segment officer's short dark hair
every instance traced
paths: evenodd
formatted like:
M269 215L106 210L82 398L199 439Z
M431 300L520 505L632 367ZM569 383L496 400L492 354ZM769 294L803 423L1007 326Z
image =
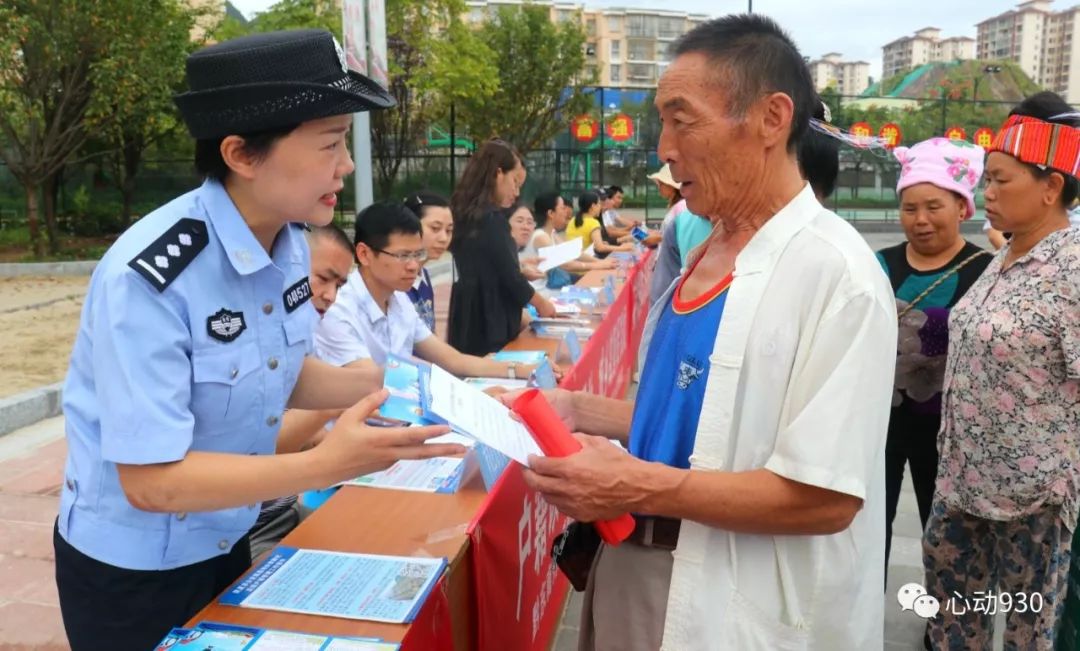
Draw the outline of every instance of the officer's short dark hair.
M222 157L220 150L224 137L220 138L195 140L195 164L196 172L204 178L224 183L230 173L230 169ZM275 129L246 134L236 134L244 140L244 149L247 154L260 162L268 156L275 143L288 135L300 125L296 124Z
M613 198L616 194L621 193L625 194L625 193L622 187L617 185L612 185L607 188L606 192L607 196Z
M384 249L388 245L390 236L394 234L419 235L423 232L419 218L401 202L395 201L384 201L374 203L363 210L357 215L355 228L354 247L358 244L363 243L373 249Z
M793 151L807 129L814 109L817 95L806 63L790 36L773 20L757 13L726 16L703 23L680 38L675 45L675 57L694 52L704 54L714 66L716 74L713 83L724 89L728 97L727 113L736 118L743 117L752 105L767 93L781 92L789 96L795 105L788 145L789 151Z
M322 226L311 226L308 236L309 242L321 239L340 247L346 251L352 253L354 246L350 241L347 235L340 227L333 223Z

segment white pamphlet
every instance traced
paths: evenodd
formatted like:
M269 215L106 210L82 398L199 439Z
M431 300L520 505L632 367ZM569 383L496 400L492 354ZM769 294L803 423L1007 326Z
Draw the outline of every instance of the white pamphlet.
M436 365L432 365L430 384L430 409L434 414L450 423L455 430L466 434L526 466L530 454L543 455L529 432L522 423L512 418L511 413L501 402L474 386L454 376Z
M542 260L538 267L539 271L545 272L577 259L581 256L580 242L576 239L564 243L538 248L538 255Z

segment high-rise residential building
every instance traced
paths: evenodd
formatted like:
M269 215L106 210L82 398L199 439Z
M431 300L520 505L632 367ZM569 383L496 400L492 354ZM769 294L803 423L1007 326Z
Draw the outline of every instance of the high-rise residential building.
M654 86L672 58L671 47L677 39L697 25L708 20L710 16L683 12L634 8L588 8L581 4L541 1L529 3L549 7L552 21L580 21L586 32L586 74L594 75L600 85L616 87ZM466 20L473 23L482 22L495 14L500 6L519 6L526 3L521 0L475 0L467 2Z
M869 87L870 82L869 78L870 64L864 61L843 61L841 53L827 53L820 59L808 62L813 82L817 90L821 91L831 86L841 95L859 95Z
M213 31L226 16L227 8L227 0L185 0L186 4L198 13L195 23L192 27L189 37L194 41L201 41L207 33Z
M976 40L969 37L953 37L942 39L940 29L933 27L927 27L917 31L913 36L902 37L883 46L883 78L888 78L928 63L975 59Z
M1020 4L1014 9L978 23L978 36L977 55L979 59L1014 61L1035 83L1060 94L1071 103L1080 102L1080 73L1072 74L1080 69L1080 41L1074 38L1080 19L1080 5L1061 11L1052 11L1053 0L1030 0Z

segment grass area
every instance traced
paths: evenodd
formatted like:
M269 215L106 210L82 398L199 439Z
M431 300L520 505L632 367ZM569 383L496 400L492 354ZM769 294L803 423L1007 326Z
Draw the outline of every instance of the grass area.
M50 262L100 259L117 236L79 236L65 233L60 235L60 249L58 253L37 257L33 256L29 231L26 227L0 228L0 262L16 263L29 262Z

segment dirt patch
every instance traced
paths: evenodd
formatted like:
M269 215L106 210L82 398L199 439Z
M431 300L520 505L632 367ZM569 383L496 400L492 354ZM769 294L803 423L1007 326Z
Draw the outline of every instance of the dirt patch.
M64 380L66 373L89 277L63 277L47 278L29 277L0 279L0 331L4 336L4 345L0 347L0 398ZM44 307L22 309L44 302L52 302Z

